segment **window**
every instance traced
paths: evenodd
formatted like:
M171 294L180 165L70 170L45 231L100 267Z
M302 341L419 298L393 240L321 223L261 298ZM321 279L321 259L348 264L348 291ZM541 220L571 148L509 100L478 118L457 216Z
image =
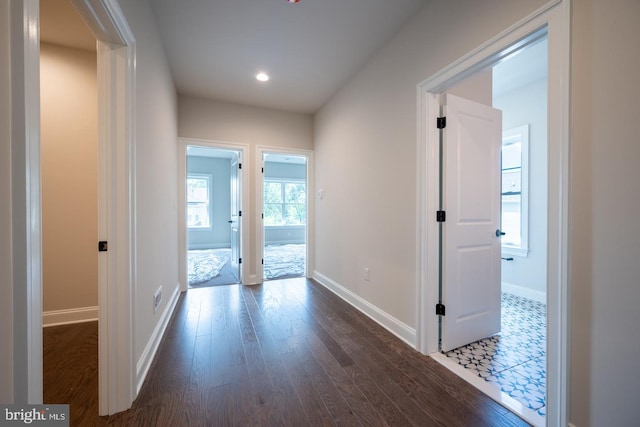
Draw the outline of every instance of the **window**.
M210 201L212 176L207 174L188 174L187 181L187 224L188 228L197 229L211 229L211 206Z
M269 226L306 225L306 183L303 181L279 180L265 180L264 185L264 225Z
M528 150L529 124L503 131L502 156L502 182L501 229L505 234L502 238L502 253L510 255L527 256L528 250Z

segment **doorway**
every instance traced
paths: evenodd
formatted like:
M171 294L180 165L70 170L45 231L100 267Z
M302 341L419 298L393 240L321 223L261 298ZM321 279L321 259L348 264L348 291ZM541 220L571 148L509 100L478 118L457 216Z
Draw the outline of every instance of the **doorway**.
M501 164L496 169L501 185L499 190L494 189L496 204L500 206L501 216L499 227L502 237L491 237L497 245L501 239L501 258L498 270L500 277L496 282L495 298L501 309L494 318L499 326L490 333L482 332L443 350L446 356L503 393L514 399L528 411L528 419L543 425L546 412L546 281L547 229L546 218L547 202L547 38L543 37L491 68L488 74L483 72L471 78L476 85L490 85L491 106L501 111L502 125L500 134L496 139L497 150L501 150ZM471 83L464 82L447 92L465 92ZM478 315L468 316L474 327L480 324ZM450 316L443 316L442 322L453 320ZM470 282L477 289L477 276ZM459 298L449 299L457 307ZM456 326L464 325L457 316ZM449 331L443 344L451 339ZM478 184L474 181L470 187L475 189ZM459 295L468 295L473 292L463 292ZM445 223L445 229L454 225ZM485 298L490 292L482 292ZM464 327L467 332L474 328ZM472 93L483 93L478 89Z
M566 425L568 401L567 388L567 332L568 328L567 313L567 263L568 255L567 234L569 172L569 43L570 17L568 1L551 2L418 85L418 100L420 123L418 130L419 181L419 194L423 194L420 206L421 242L418 249L421 266L419 270L417 312L417 349L429 355L496 400L508 405L501 395L496 395L482 388L485 381L477 376L465 374L464 369L438 352L438 316L434 309L438 304L438 225L434 215L439 205L438 195L439 167L438 161L439 137L436 120L439 116L441 95L455 85L478 72L500 62L544 35L548 38L548 63L547 192L547 205L546 214L548 231L546 280L547 286L547 323L545 332L547 337L546 408L546 420L549 425Z
M242 152L238 150L194 145L186 145L186 196L185 201L187 248L187 283L190 288L197 287L237 284L242 282L241 273L242 256L241 245L241 223L242 209L241 205L242 159Z
M297 277L305 277L307 266L307 232L308 214L307 191L307 167L308 159L306 155L279 153L262 153L262 160L263 183L262 196L263 251L262 262L263 280L283 279Z

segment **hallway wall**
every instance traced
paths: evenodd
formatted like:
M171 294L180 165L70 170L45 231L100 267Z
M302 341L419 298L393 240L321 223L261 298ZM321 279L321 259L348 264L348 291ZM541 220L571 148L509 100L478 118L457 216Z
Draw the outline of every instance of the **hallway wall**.
M416 179L416 85L539 8L545 1L518 2L461 0L454 3L444 0L432 0L349 81L316 116L314 122L316 173L316 187L325 189L325 200L318 201L316 211L316 273L322 274L412 329L415 325L415 294L417 276ZM571 159L571 211L568 221L571 361L569 419L577 427L608 425L632 425L637 422L637 386L640 376L628 363L640 358L639 334L640 268L636 255L640 252L640 227L635 226L640 206L640 171L637 164L640 154L636 126L640 95L637 72L640 67L640 52L636 45L640 37L640 3L636 0L573 0L572 5ZM363 280L362 267L371 267L369 284ZM382 167L390 161L396 168Z

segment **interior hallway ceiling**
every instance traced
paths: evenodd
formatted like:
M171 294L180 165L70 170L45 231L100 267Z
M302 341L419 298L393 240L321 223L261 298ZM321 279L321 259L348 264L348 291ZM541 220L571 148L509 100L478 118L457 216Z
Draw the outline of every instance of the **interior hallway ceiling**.
M426 4L427 0L305 0L293 5L284 0L148 0L154 13L176 87L179 94L240 104L303 113L314 113L323 105L388 41ZM65 40L60 34L78 24L79 15L70 6L70 0L42 0L41 7L43 24L42 35L44 41ZM258 82L255 77L260 71L270 75L269 82ZM95 40L89 40L84 45L95 45Z

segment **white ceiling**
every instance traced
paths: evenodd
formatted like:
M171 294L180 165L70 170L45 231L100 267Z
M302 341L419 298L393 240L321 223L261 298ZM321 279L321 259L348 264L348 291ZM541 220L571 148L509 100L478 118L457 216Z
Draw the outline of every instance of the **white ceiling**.
M297 4L290 4L285 0L149 0L153 8L176 86L179 93L218 100L305 113L314 113L429 0L302 0ZM41 0L41 41L88 50L95 50L95 39L69 0ZM544 77L547 68L546 42L537 44L494 68L496 96L524 83ZM254 78L259 70L271 74L270 82L260 83Z
M149 0L154 12L178 93L242 104L306 113L314 113L386 42L429 0L302 0L296 4L290 4L285 0ZM95 51L95 40L69 0L41 0L41 39L45 42ZM270 82L260 83L254 77L261 70L272 76Z
M282 0L151 0L176 86L179 93L250 105L307 113L315 112L387 41L424 5L427 0L304 0L294 5ZM256 82L255 75L260 71L268 72L272 79L266 83Z

